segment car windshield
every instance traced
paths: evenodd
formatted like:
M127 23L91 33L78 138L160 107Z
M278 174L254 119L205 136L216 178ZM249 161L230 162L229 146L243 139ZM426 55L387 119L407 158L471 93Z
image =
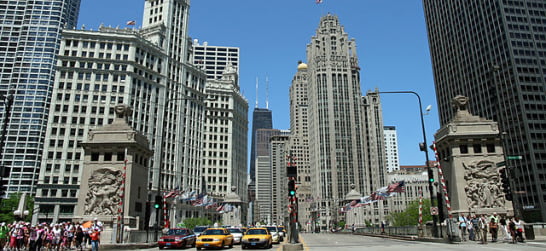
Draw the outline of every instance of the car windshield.
M268 232L264 229L251 229L247 231L247 235L266 235L267 233Z
M206 227L195 227L194 230L194 232L202 232L208 228Z
M221 229L208 229L201 234L203 235L223 235L224 233L225 232Z
M275 227L265 227L271 232L278 232L277 228Z
M185 229L170 229L169 231L168 229L167 235L185 235L187 234L187 230Z
M234 228L230 228L228 229L230 233L242 233L241 229Z

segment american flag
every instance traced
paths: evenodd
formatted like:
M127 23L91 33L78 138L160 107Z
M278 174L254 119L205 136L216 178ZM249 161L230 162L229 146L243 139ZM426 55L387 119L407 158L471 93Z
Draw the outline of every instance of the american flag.
M392 192L400 193L405 191L405 182L403 181L399 181L399 182L389 185L387 189L388 193L394 193Z
M126 24L127 25L136 25L136 21L134 20L129 20L131 21L127 21Z
M316 4L318 4L322 3L322 0L316 0Z

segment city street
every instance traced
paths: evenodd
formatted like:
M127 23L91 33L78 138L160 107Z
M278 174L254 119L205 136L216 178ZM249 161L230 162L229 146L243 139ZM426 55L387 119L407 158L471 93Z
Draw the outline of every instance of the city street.
M454 250L471 250L480 249L481 251L494 250L546 250L546 242L542 240L540 241L529 241L525 243L516 244L500 243L490 243L483 245L473 241L456 244L437 243L431 242L408 241L385 238L364 236L347 234L333 234L326 233L322 234L301 234L304 251L328 251L333 250L337 251L352 250L379 250L383 251L418 250L423 251ZM282 251L281 244L275 244L271 250L276 251ZM242 250L240 245L235 245L231 250ZM143 251L152 250L158 250L158 248L153 248L149 249L142 249ZM188 248L185 250L196 250L193 248ZM119 251L125 251L122 249L115 249Z

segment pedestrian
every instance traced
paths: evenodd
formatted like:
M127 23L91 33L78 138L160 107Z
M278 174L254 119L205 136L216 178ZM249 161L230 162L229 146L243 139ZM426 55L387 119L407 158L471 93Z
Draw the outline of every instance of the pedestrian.
M81 251L83 250L83 241L84 235L83 230L81 226L78 226L74 235L75 243L75 248L80 250Z
M36 243L36 250L38 250L40 251L43 245L45 237L45 233L43 224L38 224L36 227L37 238Z
M479 220L479 223L481 231L481 243L483 244L487 244L487 240L488 226L487 220L485 216L483 215L482 215Z
M466 241L467 229L467 221L465 216L463 215L465 214L461 214L458 219L459 219L459 227L461 235L461 239L462 241Z
M478 241L481 240L481 230L479 222L480 220L479 215L474 215L471 221L474 229L474 241Z
M473 224L472 219L471 217L467 217L466 222L467 220L467 228L469 236L469 240L475 241L475 228Z
M97 228L93 228L93 229L89 236L90 236L91 242L92 251L97 251L99 250L100 238L100 232L98 226Z
M497 227L492 229L490 228L489 230L492 236L492 242L496 242L497 241L498 231L499 216L498 215L495 211L492 216L490 216L489 220L490 222L494 220L494 222ZM494 234L493 232L494 230Z
M8 241L9 234L10 228L5 224L7 223L4 222L0 223L0 249L2 250L5 248Z
M29 236L29 251L37 251L37 241L39 237L38 234L37 230L35 226L31 226Z
M515 244L516 242L517 244L516 233L516 226L514 220L511 218L510 218L507 224L508 228L511 238L511 243Z
M508 241L508 243L511 239L508 230L507 221L505 217L504 216L500 218L499 224L500 232L501 232L503 241Z
M496 242L497 240L498 228L498 224L495 219L496 218L491 218L489 224L489 231L491 234L492 238L492 242Z
M517 217L515 217L515 222L514 220L515 225L516 231L515 230L517 241L524 243L524 236L523 238L524 232L524 222L520 219Z

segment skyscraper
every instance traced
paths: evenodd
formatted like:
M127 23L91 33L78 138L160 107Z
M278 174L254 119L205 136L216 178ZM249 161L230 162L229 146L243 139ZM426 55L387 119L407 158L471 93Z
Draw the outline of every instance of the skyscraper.
M161 69L166 78L164 92L161 96L162 115L158 118L164 122L160 128L155 128L153 136L160 147L154 154L152 182L152 190L159 191L171 190L175 188L201 190L201 181L202 143L204 138L203 129L205 110L205 86L206 76L202 71L191 65L191 41L188 36L189 0L146 0L144 4L144 11L142 33L147 40L161 47L169 57L165 66Z
M258 130L263 129L273 129L272 116L272 111L266 108L259 108L256 106L253 112L252 123L251 148L250 159L249 174L250 182L248 186L249 209L248 222L254 222L257 216L253 214L258 210L255 206L256 192L256 177L257 161L256 156L258 152L258 147L260 144L259 139L256 134Z
M131 30L100 27L99 31L79 30L64 30L58 58L54 89L53 90L43 155L38 181L36 187L35 207L40 208L33 216L33 222L59 222L72 220L84 166L84 151L79 142L85 142L90 131L111 123L115 117L114 107L119 104L129 104L133 110L130 119L132 128L150 137L151 147L160 145L153 135L155 129L161 126L161 119L140 119L143 118L158 118L160 109L159 104L161 91L164 87L165 79L160 71L167 60L167 56L161 48L150 43L142 37L138 30Z
M400 170L399 156L398 151L398 144L396 126L384 126L385 153L386 157L386 164L387 172L391 172L395 171Z
M485 1L459 1L449 0L443 1L423 0L434 74L437 99L440 116L440 125L444 126L451 120L455 112L451 105L452 100L457 94L469 97L469 111L476 115L498 121L507 157L506 165L511 173L515 212L529 221L546 221L546 215L546 119L546 4L543 0Z
M266 108L261 108L255 107L253 112L252 127L251 145L250 168L250 176L252 181L256 180L255 179L255 171L256 167L255 163L255 159L259 142L257 142L258 138L256 136L256 131L260 129L273 129L272 116L272 111Z
M278 172L273 173L273 168L272 161L274 157L271 153L272 148L271 139L275 136L288 136L290 132L274 129L260 129L256 131L256 161L255 200L253 204L253 222L267 222L268 224L272 224L274 207L273 209L273 203L274 191L279 189L274 189L280 184L274 184L274 179L278 179L280 177L273 177L273 175L277 175ZM280 150L277 143L276 148L276 153ZM274 156L278 157L278 154Z
M236 47L217 46L209 45L207 41L200 44L197 39L194 39L192 44L193 52L193 57L192 61L195 66L204 70L207 75L207 79L217 79L221 78L226 68L230 65L234 67L239 74L239 59L240 61L239 53L240 49Z
M56 57L59 50L62 29L75 27L79 11L80 0L51 0L47 1L0 1L0 11L1 15L0 28L1 37L0 48L0 95L5 95L9 92L13 94L14 100L11 110L11 118L7 128L5 144L1 157L0 164L5 166L10 172L10 178L4 179L8 193L25 192L34 193L41 161L55 72ZM6 112L1 106L2 115Z
M206 84L207 104L207 112L205 124L205 137L203 147L202 176L206 179L207 192L223 198L230 193L233 185L237 188L236 192L243 201L247 202L247 167L248 153L247 149L248 127L248 102L241 93L238 81L238 75L235 67L229 65L225 68L222 79L209 79Z
M321 212L321 227L330 226L341 220L336 212L351 189L351 184L355 184L357 191L363 194L369 194L385 182L384 177L380 172L384 167L384 159L382 123L376 124L382 120L378 94L373 97L363 97L360 84L360 71L356 49L356 43L354 39L350 39L339 22L338 17L329 14L322 17L316 32L307 46L308 74L308 107L309 149L313 197L317 198L317 208L326 208L326 212Z
M41 212L33 220L55 221L72 218L83 160L83 149L77 144L86 137L88 131L110 123L114 116L113 107L121 103L130 105L134 112L129 119L130 125L147 137L154 154L149 163L149 177L147 187L154 193L142 194L150 200L153 195L178 188L182 190L200 190L202 183L201 169L203 149L205 109L205 73L188 63L190 43L187 36L188 0L146 0L144 4L145 11L142 29L119 29L100 27L99 31L65 30L58 63L47 134L47 152L42 159L42 169L40 173L39 190L36 200ZM170 213L170 222L178 222L183 217L191 217L203 212L184 203Z
M298 173L297 177L298 189L297 187L298 209L298 217L307 231L314 231L314 222L315 217L311 217L311 212L316 210L316 206L312 208L311 206L315 200L311 189L312 183L309 149L308 103L308 65L304 63L300 62L297 67L297 71L293 78L289 91L290 99L290 129L291 133L289 142L290 154L292 157L292 161L296 167ZM283 177L283 184L286 186L287 177ZM289 160L285 158L285 165Z

